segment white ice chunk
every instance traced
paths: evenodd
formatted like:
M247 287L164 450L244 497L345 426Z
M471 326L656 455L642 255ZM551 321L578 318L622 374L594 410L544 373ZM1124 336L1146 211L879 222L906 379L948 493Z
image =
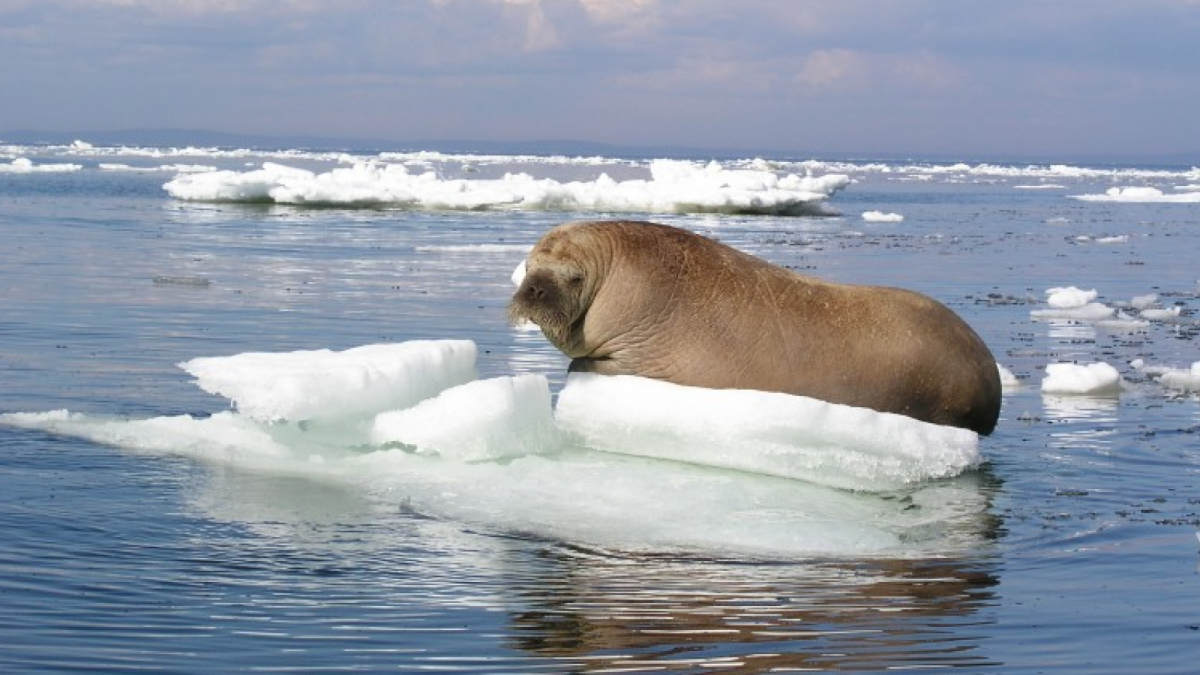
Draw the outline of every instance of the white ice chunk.
M1183 391L1200 391L1200 360L1193 363L1189 369L1169 369L1160 376L1159 382L1167 388Z
M1099 293L1094 289L1083 290L1073 286L1068 287L1058 287L1047 289L1047 303L1050 307L1062 309L1083 307L1097 298Z
M1157 188L1149 187L1114 187L1109 189L1103 194L1094 194L1076 195L1075 199L1086 201L1132 203L1200 203L1200 192L1186 192L1175 194L1166 194Z
M1147 295L1135 296L1131 299L1131 306L1136 309L1140 310L1153 307L1157 303L1159 295L1152 293Z
M1031 315L1034 319L1050 320L1067 320L1085 322L1096 322L1112 317L1116 310L1101 303L1089 303L1081 307L1058 309L1032 310Z
M1016 389L1020 387L1020 381L1010 370L1001 365L997 364L998 371L999 371L1002 388L1004 391L1008 391Z
M862 213L862 218L864 221L873 222L897 223L904 221L904 216L896 213L887 213L877 210L867 211Z
M24 174L33 173L53 173L74 172L82 170L83 166L78 164L63 163L49 164L36 164L27 158L23 157L19 157L8 163L0 163L0 173Z
M1179 317L1181 313L1181 308L1177 306L1169 308L1151 308L1143 309L1139 314L1145 319L1155 321L1167 321Z
M548 381L545 376L531 374L476 381L451 388L408 409L381 413L375 417L371 437L372 442L380 445L393 442L414 446L418 452L467 461L488 460L549 452L557 445L557 433L554 425Z
M371 415L381 411L411 406L444 390L475 379L476 345L469 340L440 340L368 345L339 352L324 350L269 353L246 353L225 357L197 358L179 365L196 379L204 391L230 398L240 412L262 421L333 419Z
M746 390L717 390L683 386L640 377L573 373L559 396L555 414L559 427L578 436L586 447L609 452L659 458L797 479L846 489L887 490L929 479L956 475L980 462L977 434L969 430L925 423L907 417L829 403L806 397Z
M1099 362L1085 365L1062 363L1049 364L1046 368L1046 376L1042 383L1042 391L1047 394L1070 395L1110 395L1119 393L1122 387L1119 372L1112 366L1106 363Z

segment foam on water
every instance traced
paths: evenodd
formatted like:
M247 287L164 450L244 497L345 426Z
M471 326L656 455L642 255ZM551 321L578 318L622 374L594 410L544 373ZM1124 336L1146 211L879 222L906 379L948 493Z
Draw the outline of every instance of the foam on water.
M311 351L196 359L184 364L204 388L229 396L239 409L205 417L177 416L135 420L61 412L0 414L0 424L80 437L138 452L181 455L208 462L344 484L387 504L480 527L620 550L775 556L834 554L923 555L973 539L986 505L970 474L952 479L978 463L977 437L972 432L929 425L906 418L779 394L701 390L640 379L571 375L553 415L548 381L538 374L455 383L474 368L474 346L465 340L364 346L343 352ZM903 500L890 490L903 487Z
M782 177L767 171L725 169L715 162L701 166L685 161L655 160L650 165L651 179L617 181L603 174L594 181L561 182L551 179L537 179L527 173L509 173L499 179L444 179L432 170L414 174L405 165L362 162L320 173L268 162L259 169L245 172L223 171L180 175L163 186L174 198L198 201L267 202L289 204L389 205L411 208L457 210L502 209L742 213L789 215L827 214L822 202L850 183L845 175L803 176L792 174Z

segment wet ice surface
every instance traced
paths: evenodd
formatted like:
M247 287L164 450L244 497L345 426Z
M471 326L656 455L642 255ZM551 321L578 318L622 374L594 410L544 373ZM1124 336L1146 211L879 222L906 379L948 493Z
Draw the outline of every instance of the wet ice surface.
M982 465L953 476L857 493L806 480L558 446L530 391L563 391L566 362L535 332L511 329L503 317L515 264L543 230L578 213L457 213L181 203L166 198L160 186L172 173L99 169L98 161L148 166L244 162L245 156L29 154L33 165L83 164L83 170L18 173L1 179L0 413L68 411L97 438L0 425L0 517L1 665L17 672L99 669L201 672L281 668L506 671L859 669L963 666L986 672L1192 672L1200 635L1197 565L1198 449L1196 212L1191 204L1076 200L1069 197L1149 183L1167 194L1193 179L1186 173L1008 169L997 167L860 168L853 184L829 201L842 218L657 216L801 271L835 279L908 286L942 299L976 327L1011 374L999 429L977 443ZM470 339L478 346L474 389L348 431L327 420L268 425L242 417L176 365L203 357L324 350L441 339ZM540 429L553 452L514 456L442 421L480 399L520 421L505 434ZM1051 363L1085 367L1101 362L1119 373L1119 389L1080 394L1044 390ZM1096 291L1083 305L1052 307L1048 288ZM561 180L595 180L581 164L546 169ZM1107 310L1080 316L1041 316L1093 303ZM238 441L214 450L213 424ZM903 221L863 220L868 211L903 215ZM1063 188L1020 189L1042 181Z

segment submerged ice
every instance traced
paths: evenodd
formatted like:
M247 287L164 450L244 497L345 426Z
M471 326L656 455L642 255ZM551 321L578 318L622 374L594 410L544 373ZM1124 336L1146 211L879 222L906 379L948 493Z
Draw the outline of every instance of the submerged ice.
M977 436L972 432L783 394L704 390L629 377L570 376L554 407L548 381L538 374L475 380L475 347L470 341L445 340L369 346L338 352L324 350L193 359L181 365L206 390L228 398L236 409L205 417L179 416L134 420L61 412L0 414L2 424L76 436L140 452L184 455L211 462L350 484L380 500L435 517L452 519L480 527L623 550L672 550L751 555L868 554L902 555L942 549L959 536L970 537L985 502L968 475L953 479L979 462Z
M553 179L537 179L526 173L509 173L498 179L467 178L447 179L432 170L414 172L400 163L359 162L320 173L269 162L250 172L224 171L182 174L163 186L174 198L199 201L262 202L288 204L389 205L411 208L457 210L502 209L630 211L647 212L756 213L786 215L825 214L824 201L851 182L847 176L838 174L819 176L790 174L780 177L771 171L756 169L728 169L715 162L704 165L684 161L656 160L649 164L650 178L617 181L604 174L592 181L561 182Z

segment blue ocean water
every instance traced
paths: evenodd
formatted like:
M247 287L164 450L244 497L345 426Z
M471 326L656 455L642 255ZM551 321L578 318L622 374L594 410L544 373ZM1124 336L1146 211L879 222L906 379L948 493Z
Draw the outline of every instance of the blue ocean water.
M177 173L164 164L204 164L244 172L266 160L327 171L345 160L331 154L75 148L4 148L41 166L78 162L78 171L0 174L0 413L51 411L140 418L219 413L227 404L197 389L175 364L197 356L325 348L428 338L465 337L477 341L481 377L535 371L561 385L566 362L535 333L514 331L504 319L512 269L539 234L560 221L584 217L647 217L693 229L799 271L838 280L906 286L935 296L963 315L1022 384L1007 391L1000 427L980 444L987 464L947 485L985 503L973 517L908 532L922 546L893 555L746 556L720 551L604 547L556 522L553 537L535 527L536 512L494 498L495 486L477 486L491 512L460 520L427 513L401 490L381 495L338 480L118 447L0 424L0 669L13 672L442 671L473 672L767 672L957 667L979 672L1191 673L1200 650L1200 490L1200 403L1195 392L1167 389L1141 364L1182 369L1200 360L1199 204L1079 200L1071 196L1148 185L1169 196L1200 180L1189 168L986 167L887 163L777 163L771 170L847 174L854 181L826 202L841 216L819 217L538 208L418 209L380 203L346 206L180 201L161 187ZM429 156L404 158L442 175L492 177L518 170L562 182L644 174L640 162ZM1141 323L1034 320L1049 287L1097 288L1101 300L1137 319L1131 299L1152 294L1177 317ZM1047 363L1098 361L1116 366L1127 382L1119 396L1043 397L1039 385ZM564 509L586 489L560 474L537 496ZM604 514L633 540L654 513ZM764 502L787 482L749 477ZM901 492L869 497L920 509L930 507ZM677 514L654 532L704 527ZM901 214L903 222L874 222L860 216L872 210ZM619 512L627 482L604 487Z

